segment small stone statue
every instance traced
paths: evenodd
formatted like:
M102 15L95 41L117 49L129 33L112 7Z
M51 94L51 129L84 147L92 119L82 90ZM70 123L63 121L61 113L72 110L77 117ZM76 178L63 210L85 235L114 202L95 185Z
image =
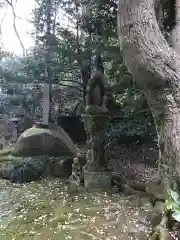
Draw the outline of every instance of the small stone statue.
M97 71L92 78L90 83L88 89L86 97L86 110L85 108L86 113L91 114L103 114L107 113L106 103L107 97L106 98L107 92L107 87L108 85L107 80L104 75L104 74L99 71Z
M69 178L70 182L75 184L77 188L78 187L79 187L81 183L82 179L82 169L80 164L79 159L80 158L76 157L73 159L72 170L72 174Z

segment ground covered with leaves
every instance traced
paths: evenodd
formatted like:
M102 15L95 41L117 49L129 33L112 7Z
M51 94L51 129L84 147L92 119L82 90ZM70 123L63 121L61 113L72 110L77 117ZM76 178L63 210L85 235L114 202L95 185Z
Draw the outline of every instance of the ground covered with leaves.
M152 231L151 222L147 219L148 214L153 208L148 197L135 195L124 195L123 193L115 192L111 195L104 193L84 193L83 189L76 193L69 194L67 184L60 179L46 179L39 181L26 184L11 184L7 181L1 180L0 189L0 238L6 240L37 239L59 239L64 240L68 239L79 240L112 240L119 239L123 240L136 239L142 240L149 239L149 235ZM146 148L148 149L133 146L127 149L125 146L117 146L110 150L108 157L117 174L124 172L129 181L136 182L145 182L155 178L156 168L156 158L157 152L151 147ZM83 145L81 149L83 152Z
M79 240L102 239L107 239L111 240L118 239L145 239L150 229L150 227L146 221L146 212L152 208L147 201L134 196L129 197L117 194L110 196L103 193L85 194L82 192L72 196L68 194L67 186L59 180L50 180L46 179L39 182L22 185L14 185L10 184L5 181L1 181L1 190L0 194L1 198L0 212L1 216L0 227L0 235L1 239L57 239L75 239Z

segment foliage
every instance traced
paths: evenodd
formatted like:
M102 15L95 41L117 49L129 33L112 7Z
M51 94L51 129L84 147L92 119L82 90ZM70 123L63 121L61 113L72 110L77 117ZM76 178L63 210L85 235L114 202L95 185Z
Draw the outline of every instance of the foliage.
M87 89L89 77L94 70L96 63L96 57L98 53L102 58L106 76L110 85L119 84L118 91L115 87L115 92L111 92L117 106L116 112L112 114L112 108L109 112L110 119L109 128L106 137L108 144L116 142L125 137L138 139L148 137L148 130L154 137L154 131L152 117L142 93L133 85L132 78L125 66L119 48L116 30L116 26L117 0L107 1L102 0L94 1L78 1L73 0L69 1L63 0L36 0L36 6L33 11L34 16L33 21L35 30L32 34L35 40L35 45L33 49L30 49L27 56L21 58L14 56L9 56L7 63L2 75L6 82L13 84L16 83L29 85L30 83L35 84L29 92L34 94L28 102L32 109L39 106L39 98L41 90L36 89L36 86L45 81L47 62L50 67L50 80L53 85L53 109L59 107L59 113L62 114L66 111L71 115L81 112L76 106L83 111L84 101ZM68 24L61 24L62 15L68 20ZM47 52L50 52L49 60L47 61ZM57 94L54 88L61 91ZM48 7L50 2L52 7ZM84 77L83 73L87 73Z
M108 130L106 134L106 145L109 147L117 143L133 143L144 142L149 140L151 141L155 140L156 136L153 120L151 113L144 98L144 96L141 92L134 88L130 88L125 90L120 94L116 97L116 101L120 106L118 111L110 118Z
M172 216L174 219L175 220L178 222L180 222L180 197L177 192L174 191L170 189L168 191L168 198L165 203L166 203L166 208L167 210L171 210L173 212Z

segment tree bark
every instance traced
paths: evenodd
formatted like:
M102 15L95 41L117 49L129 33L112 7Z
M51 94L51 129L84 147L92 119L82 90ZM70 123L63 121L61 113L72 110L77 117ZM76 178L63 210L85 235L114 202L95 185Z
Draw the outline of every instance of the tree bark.
M159 173L164 183L167 183L167 187L170 187L169 184L176 182L180 175L180 58L172 48L171 49L160 31L158 24L156 20L154 0L120 0L118 8L118 33L120 45L126 65L131 72L137 84L143 91L147 99L149 105L152 111L157 131L159 148L160 149L159 162Z

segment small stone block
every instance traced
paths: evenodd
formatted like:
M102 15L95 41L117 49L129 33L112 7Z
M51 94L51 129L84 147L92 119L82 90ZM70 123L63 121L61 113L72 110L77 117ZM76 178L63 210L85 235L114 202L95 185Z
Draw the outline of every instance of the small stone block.
M101 190L102 191L107 191L111 190L111 186L112 174L111 172L90 172L86 170L84 170L84 185L86 189L86 191L90 192L93 191Z

